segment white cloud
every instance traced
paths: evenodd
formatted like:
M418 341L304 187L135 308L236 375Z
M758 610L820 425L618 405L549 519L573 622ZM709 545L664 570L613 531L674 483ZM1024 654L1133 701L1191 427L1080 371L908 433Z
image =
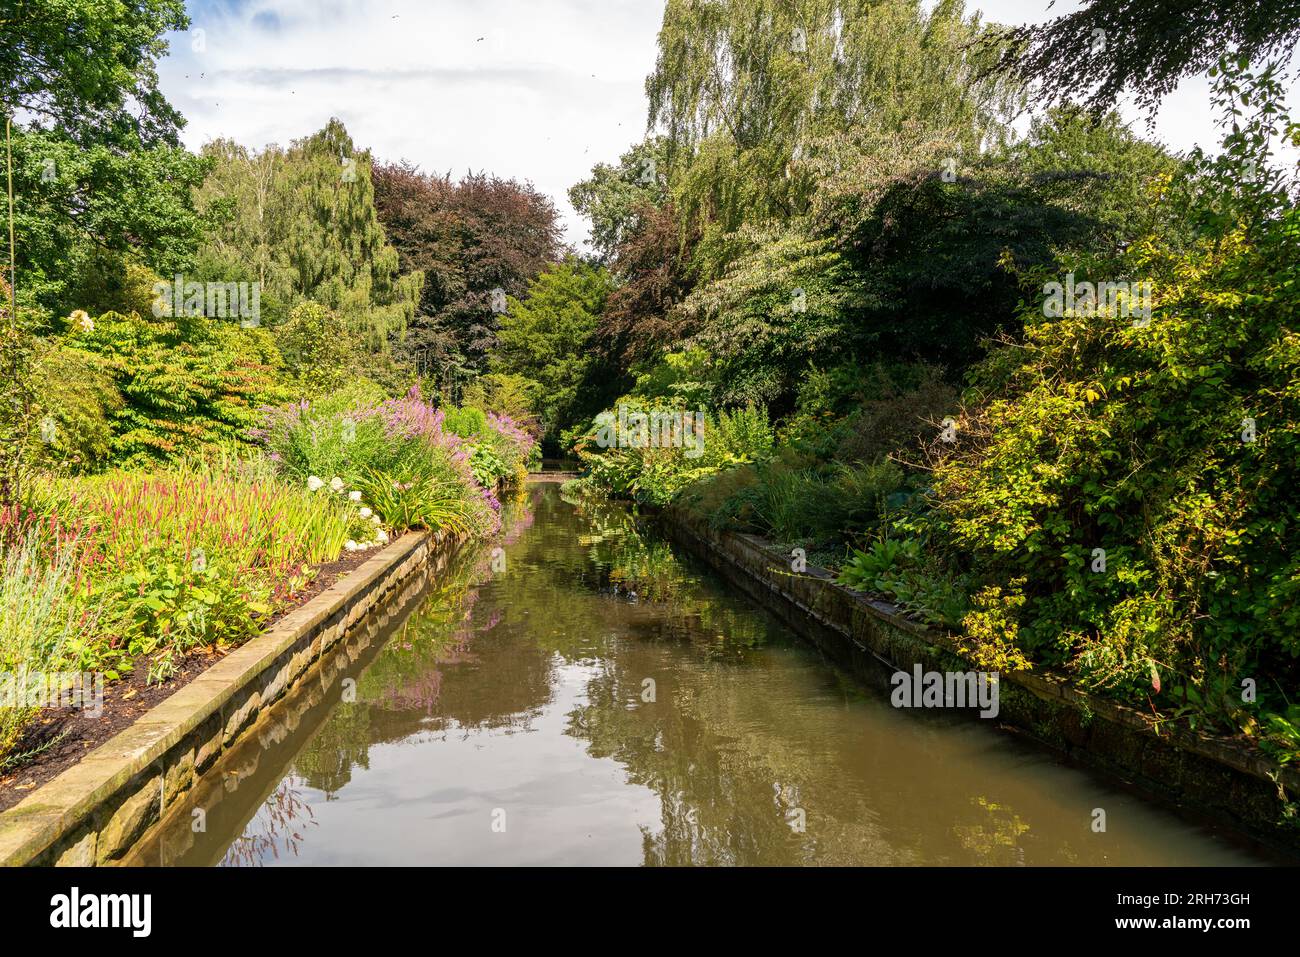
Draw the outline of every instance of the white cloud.
M586 225L568 205L566 191L598 161L611 161L643 135L646 117L644 79L653 67L664 0L190 0L192 28L203 31L203 51L194 50L194 37L172 35L172 54L159 65L162 90L190 121L183 138L191 149L222 135L256 148L308 135L334 116L342 118L356 142L384 160L407 159L430 171L460 175L472 168L532 182L556 201L570 242L586 240ZM1177 151L1218 140L1208 105L1208 80L1202 77L1186 80L1159 110L1153 136ZM968 5L990 20L1008 23L1037 22L1078 9L1078 0L1065 0L1049 10L1047 0L978 0ZM1127 103L1121 111L1143 133L1146 119Z
M256 148L309 135L337 115L357 142L382 160L409 159L429 171L459 175L471 169L532 182L556 201L570 242L585 240L586 225L569 206L565 192L598 161L614 159L645 134L644 79L653 66L663 0L438 0L434 2L254 0L244 3L190 3L192 30L202 30L202 51L193 49L197 36L172 35L170 56L159 65L162 90L189 121L182 138L192 150L221 135Z

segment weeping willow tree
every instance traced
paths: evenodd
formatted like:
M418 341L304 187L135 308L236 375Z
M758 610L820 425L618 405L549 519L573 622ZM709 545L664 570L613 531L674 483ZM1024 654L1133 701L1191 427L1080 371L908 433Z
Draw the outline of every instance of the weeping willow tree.
M928 14L918 0L668 0L659 37L659 58L647 84L650 127L667 135L679 209L689 219L714 222L729 232L743 222L795 216L805 211L818 184L811 161L827 139L857 127L891 131L918 120L955 137L969 152L1003 140L1007 121L1020 101L1019 85L987 70L998 54L997 31L966 15L961 0L941 0Z
M322 131L293 143L287 150L274 146L256 153L228 140L217 140L204 149L217 163L199 193L199 204L221 222L199 254L200 279L262 282L262 302L272 323L297 302L311 300L337 311L347 327L369 350L386 353L390 339L401 334L411 321L424 277L418 271L399 276L398 253L387 241L375 207L369 152L356 150L342 122L333 118Z

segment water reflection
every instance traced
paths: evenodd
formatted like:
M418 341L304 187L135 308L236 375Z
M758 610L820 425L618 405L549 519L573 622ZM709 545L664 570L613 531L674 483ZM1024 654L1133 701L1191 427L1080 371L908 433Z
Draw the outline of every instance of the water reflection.
M221 866L257 866L268 860L279 860L283 854L286 858L296 856L307 828L315 825L314 813L310 804L303 798L301 785L294 777L287 777L279 783L275 790L256 811L253 819L231 844L221 862Z
M389 624L377 624L274 712L278 718L222 763L221 786L200 788L137 853L139 863L740 864L1225 864L1263 861L1263 857L966 716L895 711L884 696L835 669L770 617L681 557L645 523L616 503L566 500L556 484L534 486L510 514L503 539L466 554L415 599L393 607ZM1091 810L1107 808L1108 833L1091 833ZM207 832L192 834L191 811L206 808ZM353 701L339 692L348 677L357 682Z

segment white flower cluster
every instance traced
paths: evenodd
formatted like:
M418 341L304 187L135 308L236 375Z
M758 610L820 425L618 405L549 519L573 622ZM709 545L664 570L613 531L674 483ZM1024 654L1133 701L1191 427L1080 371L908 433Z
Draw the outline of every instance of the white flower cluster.
M359 543L350 539L344 545L346 551L351 552L366 550L388 543L389 535L383 527L380 517L368 506L362 505L358 515L364 520L369 520L374 527L375 535L374 540ZM309 491L316 492L325 487L327 483L319 477L313 475L308 478L306 485ZM341 478L334 476L327 485L336 494L343 494L346 487ZM358 490L347 492L350 502L361 504L363 494Z

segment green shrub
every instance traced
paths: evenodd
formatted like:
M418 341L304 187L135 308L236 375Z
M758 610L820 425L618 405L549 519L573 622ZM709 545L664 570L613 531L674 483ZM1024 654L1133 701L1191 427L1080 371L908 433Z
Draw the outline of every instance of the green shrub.
M905 473L898 465L885 459L873 464L818 463L815 458L786 449L767 461L705 477L682 498L687 507L706 517L714 527L735 529L764 535L783 543L804 543L828 552L841 551L847 542L876 527L886 513L889 501L908 485Z
M890 576L902 568L916 565L920 561L921 555L919 542L911 539L881 539L873 543L868 550L855 549L842 568L838 577L838 582L860 590L883 592L887 589Z
M1300 226L1292 213L1264 245L1239 235L1184 253L1148 245L1142 263L1158 280L1158 311L1147 328L1116 317L1069 316L1049 321L1030 317L1013 368L998 381L985 373L969 399L958 432L962 440L936 464L934 525L995 584L1025 577L1027 602L1018 642L1040 661L1070 666L1087 686L1133 696L1174 680L1201 684L1213 671L1244 678L1261 674L1294 676L1300 609L1300 530L1294 506L1300 448L1300 342L1289 327L1300 293L1282 278L1283 262L1293 262L1298 250L1286 231ZM1242 441L1247 418L1255 422L1257 440ZM1105 571L1095 569L1098 549L1104 550Z
M513 477L514 472L491 444L485 442L469 446L469 458L471 470L476 482L486 488L497 488L507 479Z
M465 406L463 407L444 407L445 416L444 427L449 431L463 438L470 439L481 437L488 429L487 416L481 409Z
M194 317L162 319L107 312L87 324L71 324L61 346L96 357L96 367L111 377L124 401L113 417L110 464L125 466L147 466L176 461L224 447L247 447L249 430L259 422L259 407L286 397L276 372L281 358L266 329L244 328L235 322Z
M391 529L453 526L472 534L484 534L499 526L499 505L493 490L521 470L532 437L510 430L495 417L475 410L440 410L423 400L416 389L403 398L375 401L370 390L349 389L320 400L268 410L263 426L257 431L281 472L296 481L321 487L335 486L360 493L365 507L372 508ZM467 441L446 425L449 413L462 429L480 428L474 441ZM417 500L420 495L430 496L425 503Z
M312 301L303 301L293 307L286 322L274 328L275 341L283 358L288 375L293 376L296 394L310 398L327 394L342 387L355 373L362 360L361 354L341 317L328 307Z
M484 514L481 500L475 498L460 480L460 476L448 467L440 471L426 470L417 473L370 472L358 484L363 497L386 522L395 529L424 528L436 531L443 529L465 536L481 530Z
M37 372L41 384L37 397L40 426L31 437L36 454L32 458L44 467L63 467L75 472L92 472L103 468L113 455L114 422L126 405L107 364L100 356L47 342L37 361Z
M531 463L540 464L540 447L533 436L515 423L508 415L485 412L477 408L466 406L458 408L446 406L444 428L467 441L466 449L474 477L479 484L490 490L519 480L528 472Z
M969 610L970 578L953 573L927 556L919 539L880 539L867 550L855 549L840 571L838 581L851 587L883 596L898 605L912 616L928 624L949 629L958 629Z
M1026 600L1022 592L1023 580L1018 579L1011 582L1006 592L999 586L987 586L972 597L972 607L962 620L961 649L974 663L985 670L1001 672L1027 669L1030 663L1019 646L1019 619Z
M1267 176L1243 176L1248 155L1277 137L1282 115L1273 94L1235 76L1216 87L1241 131L1228 136L1224 154L1191 172L1192 217L1206 228L1194 242L1153 235L1127 251L1124 264L1129 280L1152 282L1155 302L1148 322L1109 307L1069 309L1047 318L1041 300L1026 308L1024 340L998 349L975 374L953 444L936 444L931 537L987 584L1007 589L1024 582L1014 641L1035 662L1067 667L1084 686L1135 701L1197 701L1235 722L1216 688L1233 688L1238 710L1244 680L1258 681L1260 709L1284 712L1281 690L1300 687L1300 508L1300 336L1294 323L1300 304L1295 265L1300 258L1300 216L1288 187ZM1151 201L1177 203L1164 184ZM1253 114L1240 109L1244 89Z
M122 648L128 657L151 656L149 680L166 679L174 669L176 657L202 645L225 647L236 645L256 635L272 610L272 578L264 568L242 567L219 553L211 559L197 557L203 553L179 543L158 541L132 554L127 564L117 568L95 593L106 610L103 625L122 640Z
M670 504L690 485L709 475L771 456L775 439L765 411L754 406L714 415L663 405L644 406L627 402L598 416L573 448L584 467L582 488L657 506ZM643 436L636 426L640 415L650 424Z

